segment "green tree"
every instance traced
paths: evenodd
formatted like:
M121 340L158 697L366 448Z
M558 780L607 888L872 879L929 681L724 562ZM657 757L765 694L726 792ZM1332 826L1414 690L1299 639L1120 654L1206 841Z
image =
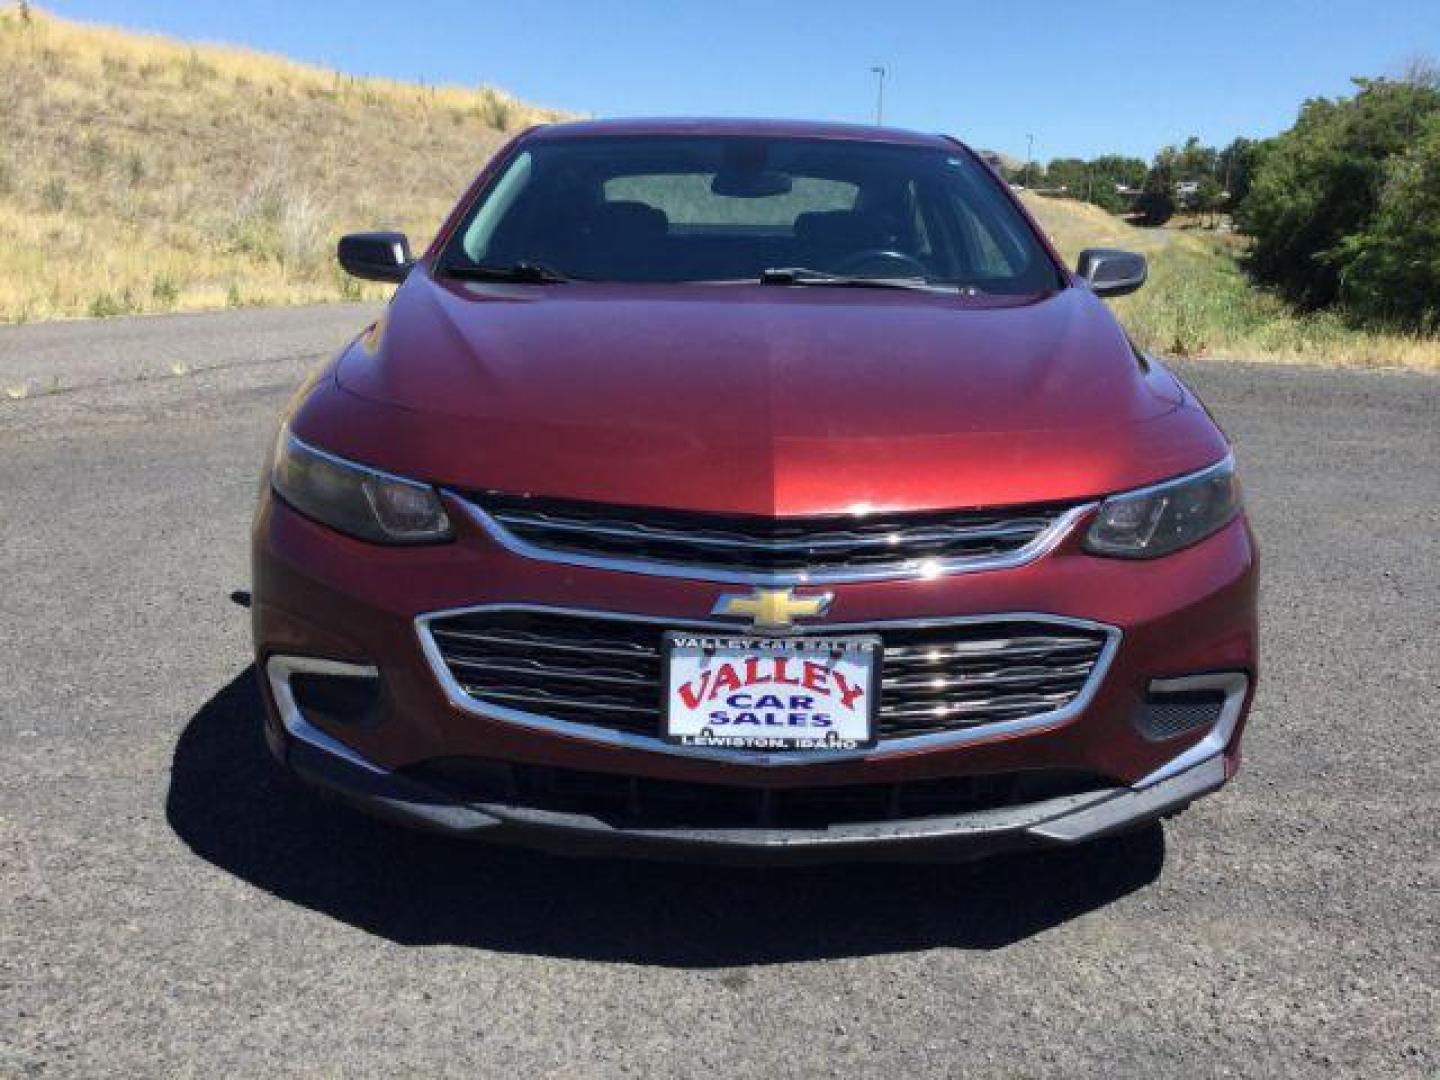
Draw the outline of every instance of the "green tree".
M1190 136L1181 149L1174 152L1173 166L1174 178L1177 181L1200 183L1216 175L1217 151L1210 147L1203 146L1197 136Z
M1216 216L1225 209L1226 203L1225 194L1219 181L1208 174L1198 181L1198 188L1190 200L1190 208L1196 213L1204 216L1210 228L1215 227Z
M1105 155L1089 161L1087 173L1087 191L1085 198L1115 214L1131 209L1135 196L1122 194L1116 187L1137 190L1143 185L1148 168L1144 160L1118 155Z
M1419 138L1406 151L1389 159L1376 211L1366 230L1342 239L1331 262L1339 274L1341 300L1359 315L1379 321L1404 323L1432 333L1440 330L1440 110L1425 118Z
M1079 158L1061 158L1052 160L1045 169L1046 187L1053 189L1063 189L1067 195L1077 198L1084 198L1088 179L1088 164Z
M1312 99L1303 106L1295 126L1266 145L1238 215L1239 226L1255 238L1250 265L1258 279L1276 286L1290 299L1308 308L1329 305L1341 297L1343 272L1350 296L1360 295L1356 273L1373 273L1380 256L1366 234L1379 213L1383 196L1397 171L1389 162L1419 144L1432 116L1440 111L1440 87L1425 80L1356 79L1357 93L1347 100Z
M1230 207L1238 206L1245 198L1249 191L1254 173L1263 149L1263 143L1241 137L1234 140L1218 154L1216 164L1216 178L1229 196Z
M1164 147L1157 154L1144 180L1141 193L1136 202L1135 208L1142 224L1151 227L1163 225L1176 211L1175 194L1176 172L1178 153L1173 147Z
M1092 170L1097 176L1101 176L1113 184L1117 183L1136 188L1142 185L1148 170L1147 164L1139 158L1116 155L1105 155L1095 159L1090 163Z

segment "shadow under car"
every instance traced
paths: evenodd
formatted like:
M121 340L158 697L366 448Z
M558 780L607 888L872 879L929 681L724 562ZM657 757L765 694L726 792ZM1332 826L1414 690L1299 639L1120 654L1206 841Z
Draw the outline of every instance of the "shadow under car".
M562 858L411 831L367 818L304 787L277 766L263 744L261 701L253 667L247 667L214 695L189 721L176 746L166 810L172 829L203 859L268 892L400 944L451 944L515 953L693 968L733 967L934 948L994 949L1008 945L1116 900L1156 880L1163 866L1166 845L1161 825L1070 849L1005 855L963 864L856 864L780 869Z

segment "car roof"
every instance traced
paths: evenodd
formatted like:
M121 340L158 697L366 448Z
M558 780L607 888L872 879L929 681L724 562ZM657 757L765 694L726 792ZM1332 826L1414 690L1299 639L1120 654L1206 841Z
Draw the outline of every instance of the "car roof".
M634 136L705 136L791 138L843 140L916 146L954 150L958 141L946 136L870 125L798 120L703 118L634 118L576 121L542 125L528 133L527 138L543 141Z

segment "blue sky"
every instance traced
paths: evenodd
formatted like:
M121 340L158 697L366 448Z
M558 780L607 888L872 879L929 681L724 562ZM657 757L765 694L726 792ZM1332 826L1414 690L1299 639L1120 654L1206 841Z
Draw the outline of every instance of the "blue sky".
M1347 93L1351 75L1392 73L1418 52L1440 53L1440 0L1207 0L1200 2L941 0L610 0L108 0L42 0L41 5L67 16L273 51L355 73L459 83L492 82L536 103L601 115L738 115L870 120L875 110L875 64L886 65L886 121L899 126L957 134L972 144L1023 156L1031 133L1037 159L1118 151L1149 157L1158 146L1194 135L1217 145L1239 134L1265 136L1288 127L1305 97Z

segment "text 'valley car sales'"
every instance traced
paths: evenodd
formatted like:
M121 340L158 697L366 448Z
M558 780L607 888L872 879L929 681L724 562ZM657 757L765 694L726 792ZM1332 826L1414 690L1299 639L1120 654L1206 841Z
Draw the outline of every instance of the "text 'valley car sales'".
M676 634L670 638L670 740L686 745L755 749L857 748L871 743L873 665L877 646L875 639L718 639Z

